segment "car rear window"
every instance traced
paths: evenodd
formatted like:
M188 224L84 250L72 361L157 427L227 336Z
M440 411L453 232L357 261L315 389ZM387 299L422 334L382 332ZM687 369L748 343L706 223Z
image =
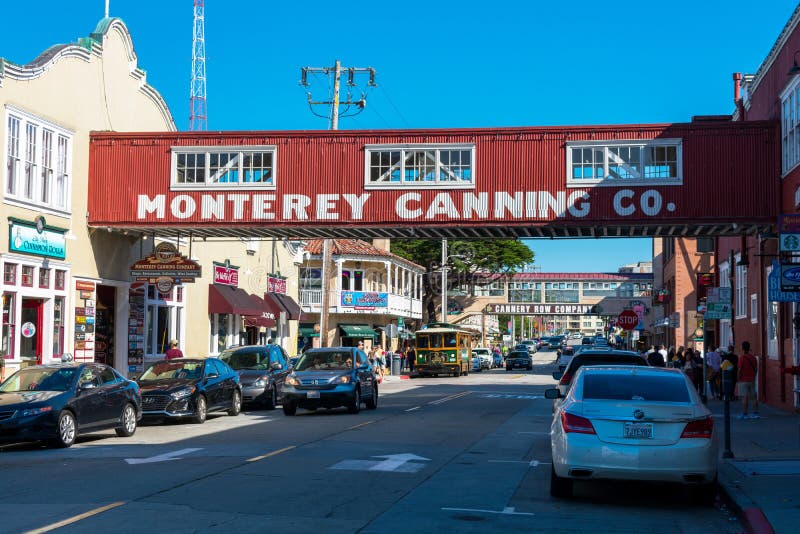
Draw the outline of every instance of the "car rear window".
M672 374L660 376L611 373L588 373L583 376L583 398L599 400L631 400L688 403L690 399L686 381L682 375Z
M570 373L573 374L582 366L597 365L625 365L648 366L647 362L642 357L631 355L616 355L612 354L604 355L592 355L578 354L572 360L570 364Z

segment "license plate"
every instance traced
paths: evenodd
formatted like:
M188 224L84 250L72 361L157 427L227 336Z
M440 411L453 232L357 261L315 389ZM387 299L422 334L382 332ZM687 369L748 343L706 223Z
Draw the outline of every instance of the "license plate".
M647 423L625 422L623 430L623 437L634 439L652 439L653 435L653 423Z
M307 398L320 398L320 392L318 391L308 391L307 394Z

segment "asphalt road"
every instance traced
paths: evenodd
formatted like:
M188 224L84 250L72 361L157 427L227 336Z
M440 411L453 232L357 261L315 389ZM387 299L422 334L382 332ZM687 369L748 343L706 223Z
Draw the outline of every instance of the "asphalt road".
M679 487L632 484L578 483L573 501L554 500L549 494L551 404L541 394L552 385L553 352L536 354L532 372L486 371L459 378L400 380L384 383L377 410L351 415L342 410L299 411L296 417L285 417L281 411L248 411L237 417L211 415L206 423L141 426L132 438L119 438L109 431L85 437L69 450L53 450L30 444L0 447L0 532L140 532L150 530L170 532L258 532L290 530L294 532L527 532L546 529L552 532L738 532L742 527L723 510L693 504Z

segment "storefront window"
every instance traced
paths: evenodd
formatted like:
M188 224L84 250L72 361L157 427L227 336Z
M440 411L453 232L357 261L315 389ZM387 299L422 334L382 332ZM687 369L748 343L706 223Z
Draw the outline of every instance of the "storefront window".
M51 270L48 268L43 268L43 267L39 269L39 288L49 288L50 284L50 274Z
M7 359L12 359L14 356L14 293L4 293L2 296L2 329L0 332L0 353Z
M170 340L175 339L181 340L182 323L180 319L183 310L183 304L176 302L175 297L178 287L174 288L168 293L160 293L153 285L148 285L146 293L146 356L151 357L157 357L163 355L169 347Z
M66 271L60 270L55 270L55 290L65 290Z
M4 263L4 277L3 279L5 284L12 285L16 285L17 268L17 264L11 263Z
M227 340L231 332L230 319L230 314L217 314L217 352L221 352L226 349L228 345Z
M22 286L31 287L33 286L34 272L34 266L22 265L22 271L21 282Z

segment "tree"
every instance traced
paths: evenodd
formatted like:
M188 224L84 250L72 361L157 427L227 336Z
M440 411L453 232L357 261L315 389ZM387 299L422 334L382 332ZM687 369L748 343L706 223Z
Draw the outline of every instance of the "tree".
M488 285L499 278L507 280L523 266L532 262L534 258L534 252L519 240L513 239L488 239L486 240L448 240L448 253L449 257L446 267L448 271L448 289L467 286L471 296L475 285ZM428 322L434 321L436 316L436 301L441 298L441 240L429 239L394 239L391 244L392 252L425 267L423 303L423 308L426 312Z

